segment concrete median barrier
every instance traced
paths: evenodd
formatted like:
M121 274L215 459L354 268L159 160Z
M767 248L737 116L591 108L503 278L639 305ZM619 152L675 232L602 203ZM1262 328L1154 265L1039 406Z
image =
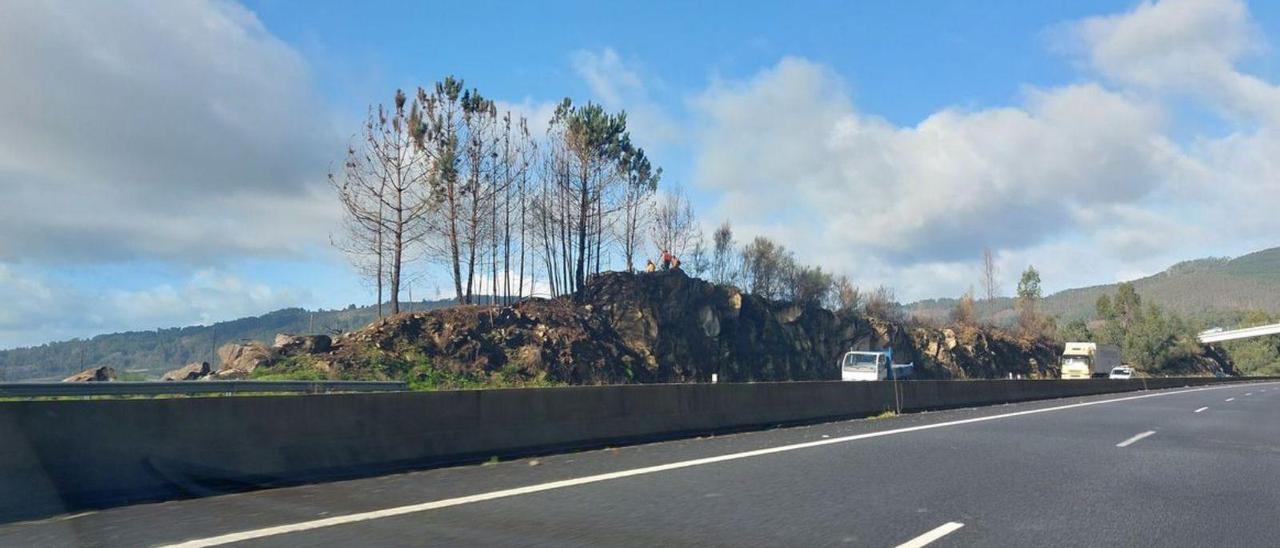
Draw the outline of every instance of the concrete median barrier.
M869 416L895 407L894 386L888 382L798 382L741 384L635 385L433 392L203 398L0 402L0 523L139 501L189 497L271 486L361 476L485 459L665 439L683 436ZM910 381L897 383L903 411L951 408L1223 382L1235 379L1180 378L1158 379L1063 381Z

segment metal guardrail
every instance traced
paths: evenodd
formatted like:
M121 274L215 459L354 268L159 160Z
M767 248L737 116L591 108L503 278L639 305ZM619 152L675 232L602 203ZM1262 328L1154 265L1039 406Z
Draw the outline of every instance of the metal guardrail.
M262 393L297 393L306 394L406 391L408 385L404 382L339 381L228 381L216 381L72 382L16 383L0 383L0 397L105 396L224 394Z

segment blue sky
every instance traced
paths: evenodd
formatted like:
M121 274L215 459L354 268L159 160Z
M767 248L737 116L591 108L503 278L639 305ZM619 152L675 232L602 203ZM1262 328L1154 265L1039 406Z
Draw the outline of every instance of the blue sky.
M1207 255L1233 255L1276 245L1275 191L1280 190L1280 57L1269 39L1280 27L1280 5L1223 0L984 2L325 2L193 0L160 4L139 1L95 5L34 1L0 6L0 77L19 86L0 92L0 114L13 121L0 134L0 184L8 198L0 209L0 301L0 348L113 331L205 323L289 306L336 307L371 301L371 295L327 242L337 218L324 178L369 105L451 73L532 117L563 96L629 111L634 134L666 171L664 182L687 190L705 224L731 219L741 240L759 234L780 239L802 259L848 275L863 286L892 285L903 300L957 295L975 282L981 247L996 250L1008 292L1021 268L1035 263L1051 290L1147 275L1176 261ZM415 298L450 283L425 266Z

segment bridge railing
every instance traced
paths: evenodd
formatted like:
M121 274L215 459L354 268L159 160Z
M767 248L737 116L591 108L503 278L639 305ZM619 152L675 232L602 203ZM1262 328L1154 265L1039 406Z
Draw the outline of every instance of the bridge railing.
M26 397L132 396L234 394L259 393L294 393L305 394L407 391L407 384L403 382L337 381L275 381L227 380L223 381L202 381L88 382L0 383L0 398Z

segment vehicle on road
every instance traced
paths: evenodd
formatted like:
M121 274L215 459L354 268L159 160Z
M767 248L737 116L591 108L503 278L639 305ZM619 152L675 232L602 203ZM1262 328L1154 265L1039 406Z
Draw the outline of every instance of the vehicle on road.
M900 380L912 377L914 373L914 364L892 364L892 350L884 351L849 351L841 358L841 380L848 381Z
M1109 379L1130 379L1133 375L1133 368L1126 366L1122 366L1120 367L1116 367L1112 369L1109 375Z
M1060 378L1068 379L1108 378L1112 370L1121 366L1121 356L1119 348L1113 345L1102 345L1092 342L1066 342L1061 360Z

